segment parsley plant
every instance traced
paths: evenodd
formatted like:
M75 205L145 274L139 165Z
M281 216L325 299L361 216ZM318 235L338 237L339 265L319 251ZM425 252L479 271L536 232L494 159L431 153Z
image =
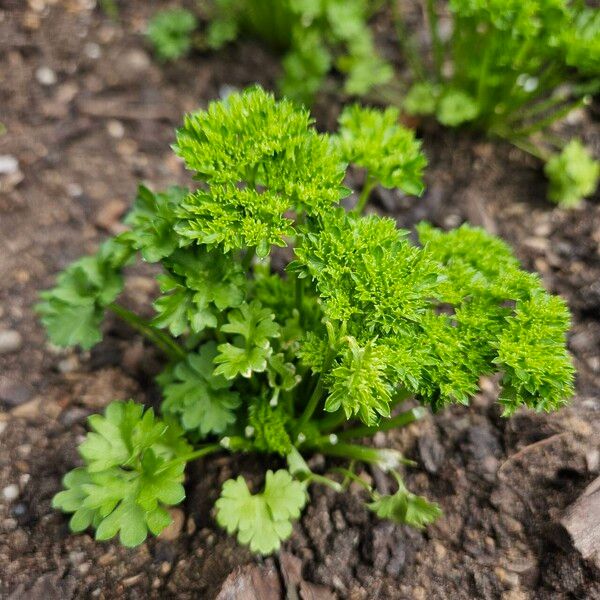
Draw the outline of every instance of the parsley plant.
M402 465L411 464L396 448L373 448L367 443L370 436L418 421L427 407L437 410L453 403L468 404L482 375L501 374L501 403L505 416L523 406L548 412L564 405L572 392L573 370L564 342L570 315L563 301L545 291L538 276L523 271L505 243L468 225L447 233L421 223L415 241L390 218L360 214L376 183L418 194L423 190L421 175L426 161L413 134L398 124L396 112L350 107L342 114L337 135L318 134L308 112L254 87L186 117L174 148L199 182L194 191L174 187L158 194L142 186L126 222L130 229L105 242L96 255L78 260L60 275L55 288L43 293L38 311L53 344L89 348L100 341L104 312L113 311L162 350L167 361L158 381L163 393L162 418L132 402L115 402L88 420L91 431L78 449L84 464L67 475L53 505L70 514L74 532L93 527L100 541L119 534L122 543L132 547L169 524L168 507L183 501L185 463L214 452L252 452L280 458L279 470L267 472L263 489L251 489L241 475L225 483L216 507L216 521L256 553L276 552L306 505L310 484L325 484L342 493L353 480L366 488L367 508L380 517L422 528L440 515L440 506L410 492L401 477ZM123 288L123 270L136 256L162 267L153 318L148 322L116 301ZM339 202L351 193L343 184L348 162L365 170L365 185L354 210L347 212ZM376 465L396 479L397 492L384 496L357 475L360 465ZM310 471L305 458L317 453L335 458L334 468L323 474Z
M257 38L283 57L283 76L279 83L280 92L290 98L309 104L323 84L326 76L334 67L345 76L345 91L351 95L362 95L374 86L387 82L393 74L391 68L377 53L368 21L379 3L374 3L367 0L320 0L308 2L300 0L215 0L213 13L208 32L208 43L214 48L218 48L244 34Z
M565 206L572 206L596 190L598 178L597 167L581 168L577 177L571 175L573 169L579 170L575 160L588 163L592 160L581 145L572 146L557 158L565 143L550 130L552 124L568 115L571 111L588 103L592 94L600 91L600 9L585 6L584 2L565 0L450 0L449 5L452 28L449 36L443 36L439 27L438 2L427 0L425 4L432 48L432 59L428 63L403 23L398 3L392 3L401 45L412 67L414 82L403 102L404 109L413 114L434 115L443 125L454 127L466 124L508 141L545 162L551 162L547 170L550 179L549 199Z

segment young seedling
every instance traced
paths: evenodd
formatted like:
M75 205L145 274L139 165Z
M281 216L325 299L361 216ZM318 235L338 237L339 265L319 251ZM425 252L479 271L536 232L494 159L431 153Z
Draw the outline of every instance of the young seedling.
M555 159L566 143L552 131L551 126L574 110L589 103L591 95L600 89L600 10L567 0L505 0L494 2L471 0L449 0L452 29L448 40L441 35L436 0L427 0L425 4L432 49L432 60L428 63L407 31L396 2L392 3L401 45L412 67L414 82L403 102L404 108L411 114L433 115L444 125L451 127L466 125L504 139L545 162L553 161L548 170L553 174L549 195L550 199L564 206L573 206L596 189L598 177L589 168L585 186L574 181L569 189L556 190L556 181L569 182L572 178L568 171L558 174L558 168L568 169L568 158ZM575 151L566 149L567 157Z
M338 135L318 134L308 112L255 87L186 117L174 148L199 183L192 191L174 187L157 194L142 186L126 222L131 229L105 242L96 255L78 260L59 276L56 288L43 293L38 311L53 343L88 348L100 341L104 311L111 310L155 344L165 355L165 367L158 379L163 395L160 418L131 401L110 403L103 416L89 417L91 431L79 449L83 464L64 478L65 491L56 494L53 505L70 514L73 532L95 527L97 540L119 535L123 545L134 546L170 523L167 508L183 500L185 463L216 452L269 454L280 466L266 474L263 488L253 489L241 475L225 483L216 506L216 521L255 552L266 555L278 549L307 503L311 484L323 484L343 493L352 481L365 488L368 509L380 517L422 528L440 515L440 506L408 491L402 476L403 466L411 465L397 448L374 448L367 443L371 436L416 422L428 407L436 411L452 403L468 404L483 375L501 374L500 403L506 416L521 407L549 411L563 406L572 393L573 370L564 342L570 314L561 298L547 294L538 276L524 271L503 242L467 225L447 233L421 223L416 242L390 218L361 214L368 192L349 213L339 203L350 192L343 184L348 159L367 171L365 190L378 183L420 193L425 162L416 139L396 122L396 113L352 107L342 115ZM148 322L116 301L123 288L123 268L137 256L162 266L154 317ZM359 476L364 465L377 466L396 480L396 492L384 496ZM313 473L304 460L317 452L333 459L324 473ZM271 256L289 262L283 271L272 266Z

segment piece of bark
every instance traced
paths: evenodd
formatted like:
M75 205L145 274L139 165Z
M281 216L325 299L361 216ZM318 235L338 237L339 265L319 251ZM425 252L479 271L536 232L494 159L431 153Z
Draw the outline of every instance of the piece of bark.
M282 590L278 574L272 562L269 566L262 567L250 564L243 567L239 567L229 575L223 584L215 600L280 600L282 596Z
M584 559L593 561L600 569L600 476L587 487L581 495L565 512L561 524L568 534L572 544L580 553Z

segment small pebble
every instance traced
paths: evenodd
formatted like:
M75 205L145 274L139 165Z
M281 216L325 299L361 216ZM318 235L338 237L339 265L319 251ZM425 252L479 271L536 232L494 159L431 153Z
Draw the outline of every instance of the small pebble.
M23 339L18 331L16 331L13 329L6 329L0 332L0 354L11 354L12 352L16 352L20 350L23 343Z
M13 174L17 172L19 168L19 164L17 159L11 155L0 155L0 174L5 175L9 174Z
M123 125L120 121L114 119L110 119L107 124L107 130L110 136L116 139L122 139L125 133L125 129Z
M79 184L75 183L68 183L66 187L67 189L67 193L72 197L78 197L82 195L83 194L83 190L81 186Z
M2 491L3 496L6 501L11 502L17 499L20 493L19 486L15 484L11 484L6 486Z
M71 373L77 370L80 365L78 357L76 355L72 355L60 361L57 366L60 373L66 374Z
M98 44L93 42L88 42L84 47L84 52L88 58L95 60L101 57L102 53L101 48Z
M53 70L45 66L41 66L36 71L36 78L41 85L47 86L51 86L57 83L57 78L56 74Z

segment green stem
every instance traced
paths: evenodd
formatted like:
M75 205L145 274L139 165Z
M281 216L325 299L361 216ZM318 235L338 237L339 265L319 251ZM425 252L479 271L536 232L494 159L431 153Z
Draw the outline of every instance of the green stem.
M333 361L335 353L333 348L329 345L317 383L303 412L297 422L295 430L296 437L302 430L312 416L318 405L318 404L322 397L325 390L325 377Z
M557 121L567 116L570 112L587 104L589 101L587 97L583 97L577 101L566 106L556 111L547 117L538 121L527 127L521 129L514 132L513 135L517 137L524 137L548 127Z
M171 337L157 329L133 312L118 304L113 302L106 307L149 340L173 360L178 361L184 359L187 355L184 349L175 342Z
M326 455L344 458L372 464L379 464L382 460L382 455L378 449L363 446L354 444L342 443L337 443L333 444L325 441L329 436L327 438L316 440L314 444L319 451Z
M218 444L209 444L211 445L204 446L188 454L176 457L166 462L159 468L157 472L161 472L168 469L172 466L183 462L186 463L196 460L205 456L223 450L222 446Z
M441 81L443 56L443 46L439 35L438 22L438 18L435 5L435 0L427 0L426 5L427 16L431 35L433 51L434 66L437 82Z
M373 436L380 431L384 432L393 429L406 426L422 418L426 412L424 408L419 406L406 411L386 420L382 420L378 426L372 427L367 426L357 427L337 434L338 440L347 440Z
M302 279L296 274L295 285L295 304L298 311L299 319L299 323L302 327L304 323L303 314L303 303L304 287L304 283Z
M358 214L362 213L369 199L370 194L377 184L376 179L372 177L367 173L366 179L360 196L356 206L352 210L353 213Z

